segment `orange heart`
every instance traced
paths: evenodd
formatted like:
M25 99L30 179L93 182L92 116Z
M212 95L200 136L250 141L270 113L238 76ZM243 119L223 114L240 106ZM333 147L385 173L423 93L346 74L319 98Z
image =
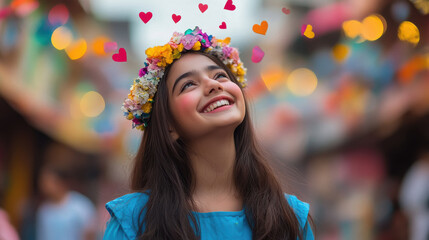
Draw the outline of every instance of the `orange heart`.
M268 25L267 21L262 21L260 25L256 24L253 25L253 31L256 33L263 35L265 35L268 27Z

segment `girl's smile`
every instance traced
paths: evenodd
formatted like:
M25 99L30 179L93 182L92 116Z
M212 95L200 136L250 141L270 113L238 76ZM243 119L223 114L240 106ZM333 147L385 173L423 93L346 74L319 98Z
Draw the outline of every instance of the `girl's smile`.
M181 137L199 136L204 135L214 130L218 131L222 127L226 127L233 131L243 120L245 113L245 105L242 91L238 85L231 80L226 71L209 58L201 54L190 53L183 56L172 65L167 78L167 86L170 93L169 102L170 108L177 127L182 130Z

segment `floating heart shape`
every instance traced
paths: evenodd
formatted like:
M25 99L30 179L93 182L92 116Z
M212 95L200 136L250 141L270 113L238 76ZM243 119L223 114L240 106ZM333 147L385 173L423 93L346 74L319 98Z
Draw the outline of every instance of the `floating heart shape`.
M259 46L255 46L252 51L252 55L251 58L252 62L257 63L259 63L263 58L265 53L264 52Z
M140 12L139 15L140 19L146 24L152 17L154 15L150 12L144 13L145 12Z
M119 48L119 52L115 54L112 55L112 59L116 62L126 62L127 60L127 54L124 48Z
M116 42L107 42L105 43L104 44L104 50L107 54L107 52L111 52L116 51L118 47Z
M181 20L181 16L179 15L173 14L172 17L173 21L176 23L180 21Z
M267 21L262 21L260 25L256 24L253 25L253 31L256 33L260 34L265 35L268 27L268 25Z
M86 53L87 49L87 44L85 40L83 39L79 39L68 46L65 50L68 56L71 60L76 60L82 57Z
M223 21L221 25L219 25L220 30L221 29L226 29L226 23L224 22Z
M208 5L206 4L199 3L201 4L198 5L201 12L203 13L208 9Z
M312 26L310 25L305 25L305 23L302 27L301 32L301 34L305 36L310 39L314 38L315 34L312 30Z
M226 5L225 3L224 9L232 11L236 9L236 6L234 5L232 0L227 0Z
M289 14L290 13L290 9L284 8L282 8L282 12L285 14Z

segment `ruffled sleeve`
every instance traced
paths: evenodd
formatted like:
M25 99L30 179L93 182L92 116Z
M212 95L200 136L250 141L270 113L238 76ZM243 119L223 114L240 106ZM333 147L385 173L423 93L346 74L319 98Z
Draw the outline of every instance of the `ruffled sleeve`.
M296 215L301 228L302 230L303 228L303 236L305 240L314 240L314 235L311 228L310 224L308 222L308 217L310 206L309 204L298 199L296 196L292 195L285 194L286 199L287 199L289 204L292 208L294 211Z
M142 209L148 201L148 195L144 193L131 193L118 198L106 204L106 208L111 216L106 228L103 239L107 240L111 239L120 240L136 239L139 226L139 220L140 215L144 217L145 211L141 215L140 213Z

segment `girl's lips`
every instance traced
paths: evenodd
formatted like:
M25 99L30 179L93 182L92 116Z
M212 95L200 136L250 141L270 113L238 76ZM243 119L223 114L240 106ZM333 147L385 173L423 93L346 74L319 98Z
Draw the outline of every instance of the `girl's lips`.
M234 104L235 103L233 103L229 105L225 105L217 108L209 112L205 113L206 114L216 113L219 112L230 109Z
M207 103L205 105L200 111L202 113L204 112L204 108L205 109L211 104L219 100L226 99L224 100L228 100L230 105L233 105L234 103L233 99L227 96L218 96L212 99Z

